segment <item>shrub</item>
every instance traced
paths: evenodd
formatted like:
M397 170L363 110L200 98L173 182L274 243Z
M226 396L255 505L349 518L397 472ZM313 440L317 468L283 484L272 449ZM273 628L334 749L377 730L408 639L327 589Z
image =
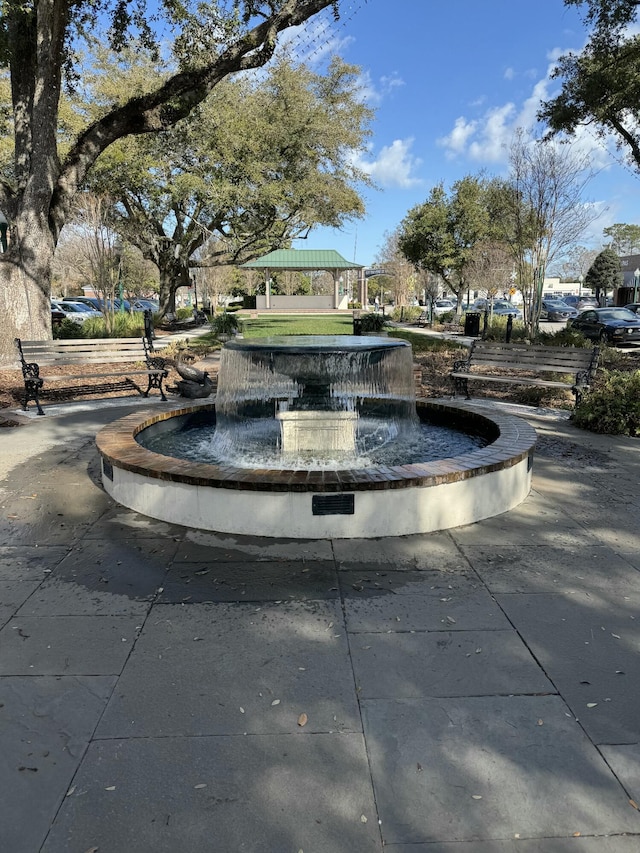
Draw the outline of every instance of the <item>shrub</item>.
M637 364L637 358L633 355L629 353L612 346L600 347L600 354L599 363L600 367L610 370L623 370L627 372Z
M90 338L125 337L142 337L144 333L144 321L143 312L135 312L131 313L118 311L113 313L112 318L112 329L110 334L107 333L106 322L104 317L91 318L82 325L83 337Z
M422 312L422 308L418 306L402 306L400 307L395 307L391 313L392 320L396 322L408 322L410 323L416 320Z
M490 341L506 341L506 331L508 318L505 316L494 316L493 319L487 326L486 332L483 333L483 339ZM519 321L514 321L512 326L511 337L511 342L524 342L528 340L527 335L527 331L523 323ZM481 323L481 332L483 328L483 323Z
M83 325L75 322L69 319L63 319L61 323L53 324L52 329L53 339L73 339L86 337Z
M598 433L629 436L636 437L640 435L640 370L628 372L602 370L598 378L598 385L589 392L575 409L572 418L575 425L581 428Z
M566 326L555 332L539 332L537 342L542 345L549 346L557 346L566 347L571 346L584 348L589 347L593 347L593 342L583 336L583 334L569 326Z
M223 335L232 335L236 334L242 330L242 322L237 314L226 311L216 315L211 320L211 326L212 330L216 336Z
M364 335L379 332L381 332L387 326L389 322L387 317L384 314L378 313L367 312L362 314L361 319L361 330Z

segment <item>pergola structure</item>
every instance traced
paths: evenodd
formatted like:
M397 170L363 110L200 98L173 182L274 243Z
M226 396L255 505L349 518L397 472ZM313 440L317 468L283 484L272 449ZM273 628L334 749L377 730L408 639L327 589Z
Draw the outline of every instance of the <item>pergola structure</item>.
M351 270L357 270L357 299L362 306L367 304L367 291L364 266L347 260L334 250L311 250L283 249L273 251L259 258L241 265L242 269L257 269L264 270L265 278L265 296L257 298L265 303L256 306L267 310L298 307L323 308L338 310L342 307L348 307L348 294L341 292L342 274ZM331 297L311 296L275 296L271 294L271 273L276 270L297 271L327 271L333 275L333 293Z

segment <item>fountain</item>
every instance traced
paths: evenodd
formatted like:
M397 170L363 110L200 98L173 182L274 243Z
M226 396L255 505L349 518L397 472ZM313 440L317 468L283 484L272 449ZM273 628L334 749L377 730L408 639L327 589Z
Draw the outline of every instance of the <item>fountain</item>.
M116 501L149 516L205 530L286 538L347 538L398 535L446 529L504 512L521 502L529 492L535 432L524 422L511 416L489 414L476 406L415 398L411 347L404 341L386 337L302 336L228 341L222 350L216 402L178 410L132 415L104 428L97 437L105 489Z

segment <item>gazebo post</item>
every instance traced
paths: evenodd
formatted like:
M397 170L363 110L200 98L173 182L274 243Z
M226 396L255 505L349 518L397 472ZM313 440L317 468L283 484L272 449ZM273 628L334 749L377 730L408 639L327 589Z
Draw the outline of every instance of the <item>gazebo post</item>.
M339 304L339 281L338 270L334 270L333 273L334 293L334 297L333 302L334 300L333 308L338 310Z
M358 298L362 308L366 308L368 305L367 279L366 278L364 269L360 268L358 271Z
M271 285L270 272L269 268L265 268L265 306L268 311L271 307Z

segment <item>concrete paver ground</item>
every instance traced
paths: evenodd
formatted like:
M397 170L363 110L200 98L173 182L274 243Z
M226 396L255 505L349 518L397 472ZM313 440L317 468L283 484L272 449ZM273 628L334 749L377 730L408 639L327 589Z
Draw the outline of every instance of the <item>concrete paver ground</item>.
M264 540L201 532L148 519L114 504L101 489L94 435L101 426L129 409L62 410L20 428L0 431L0 850L10 853L241 853L631 853L640 849L640 539L640 443L579 432L564 420L526 411L540 435L531 494L520 507L505 515L451 531L391 539L317 541Z

